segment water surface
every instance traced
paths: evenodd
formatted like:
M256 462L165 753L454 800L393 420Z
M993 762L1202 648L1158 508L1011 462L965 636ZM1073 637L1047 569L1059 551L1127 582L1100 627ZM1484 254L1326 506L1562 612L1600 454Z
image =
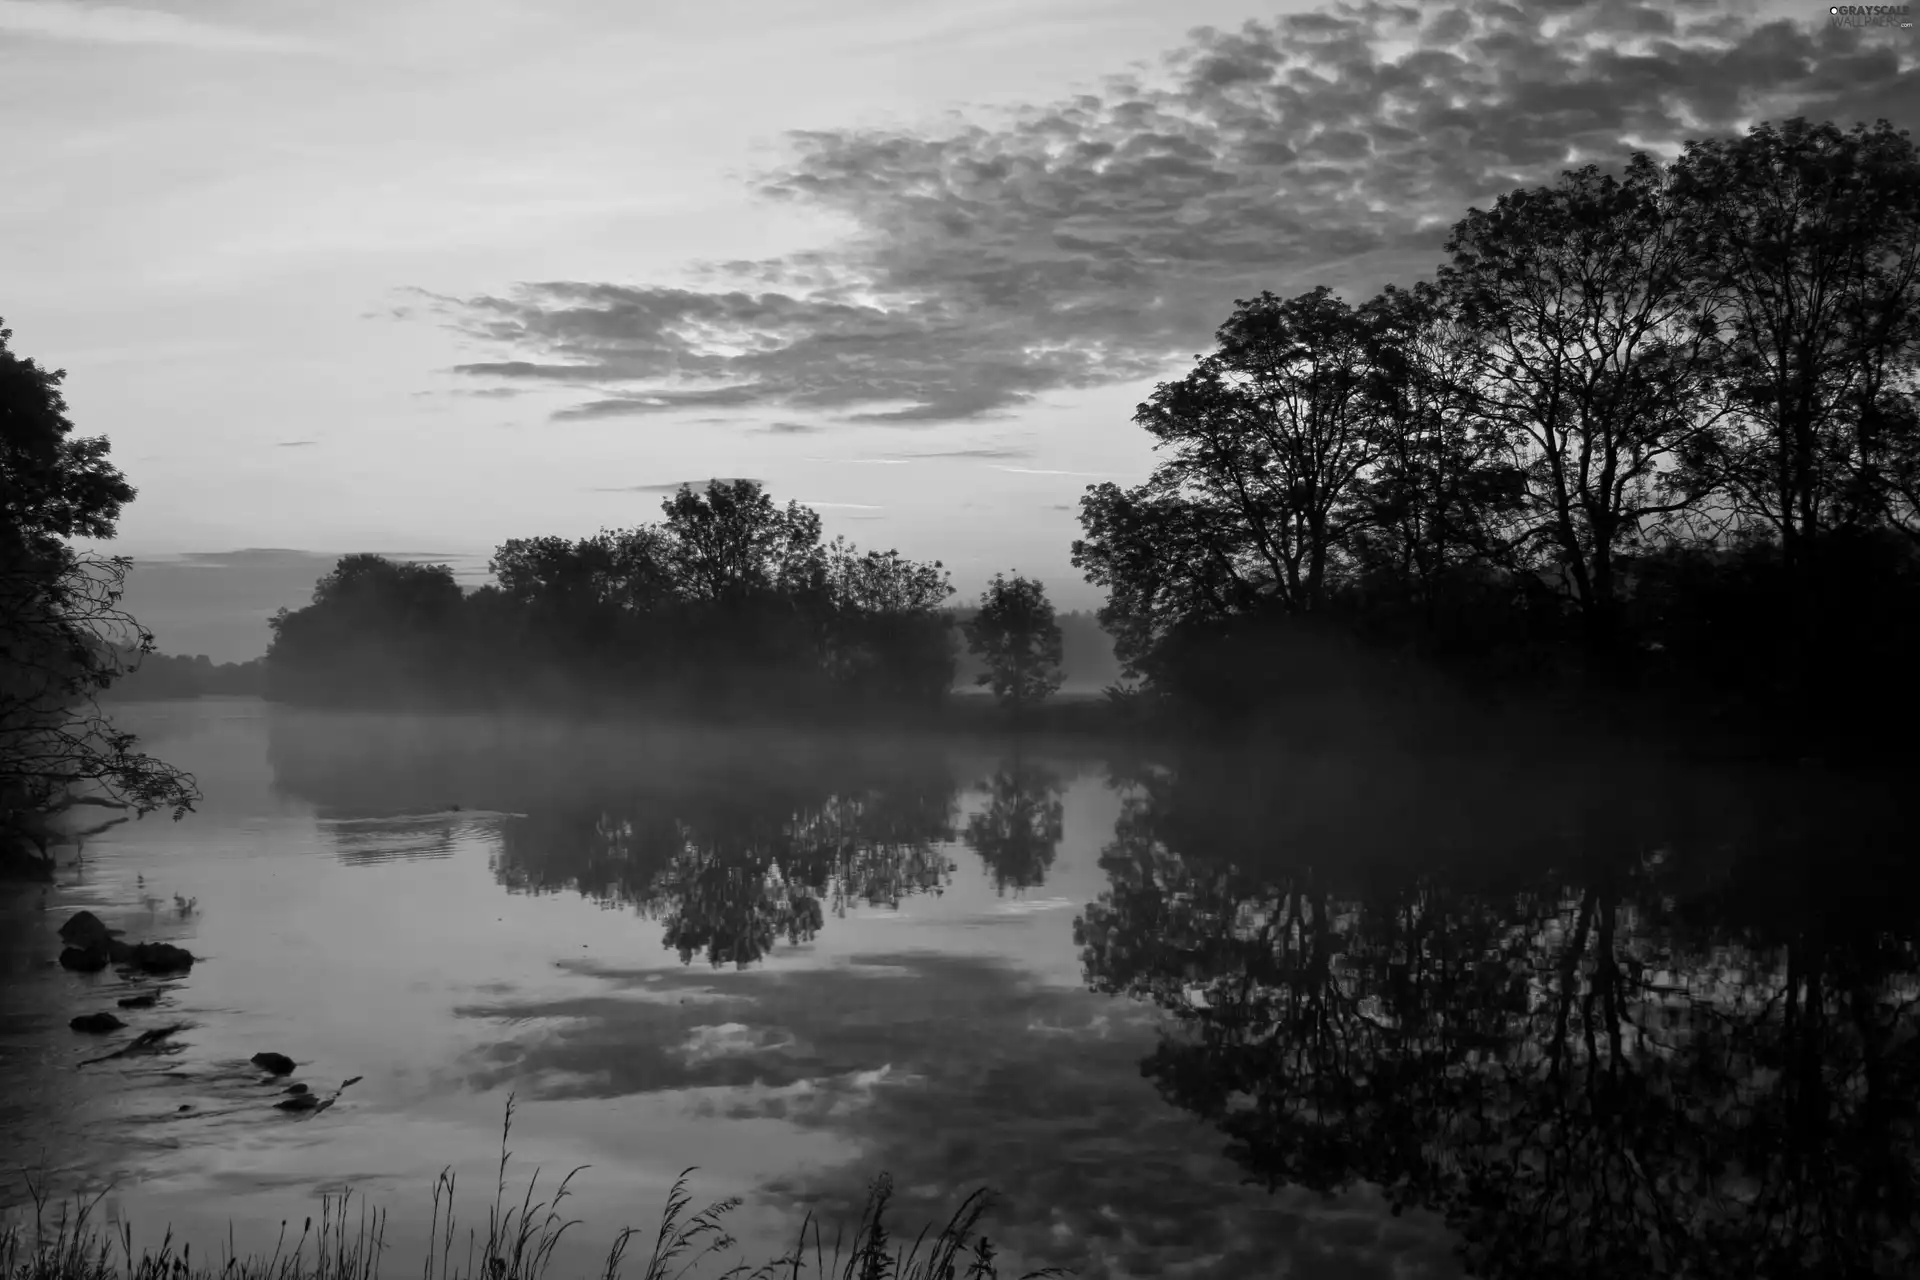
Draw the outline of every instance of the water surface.
M346 1186L390 1210L391 1267L419 1265L433 1175L454 1166L468 1222L493 1183L506 1098L520 1099L510 1182L587 1163L568 1210L585 1221L562 1261L583 1266L627 1222L650 1228L676 1174L694 1164L698 1197L745 1196L736 1231L755 1262L778 1253L807 1209L848 1219L882 1170L895 1179L901 1227L938 1219L982 1183L1004 1195L991 1227L1015 1264L1065 1264L1088 1276L1409 1276L1910 1274L1920 1259L1920 920L1913 915L1915 801L1905 778L1807 768L1702 768L1530 740L1495 756L1403 755L1379 747L1113 760L1038 743L581 724L529 718L351 715L216 700L121 708L154 751L199 774L207 804L179 825L151 818L95 836L56 886L6 901L0 1123L13 1158L59 1188L111 1186L104 1209L152 1242L168 1223L189 1239L259 1248ZM138 937L181 942L203 958L186 979L160 984L59 970L55 928L80 906ZM304 1118L274 1111L280 1092L246 1061L261 1049L288 1054L334 1106ZM117 1036L83 1037L66 1023L137 988L161 994ZM175 1026L167 1052L80 1065L150 1027Z
M153 817L93 837L56 886L7 903L0 1093L7 1152L60 1187L111 1187L102 1209L152 1242L169 1223L184 1238L259 1248L345 1186L389 1209L390 1268L419 1265L433 1175L454 1165L469 1222L493 1179L506 1097L519 1097L510 1178L591 1165L573 1184L580 1260L631 1221L651 1227L670 1182L692 1164L699 1198L744 1195L735 1230L756 1262L783 1247L803 1210L849 1213L881 1170L895 1179L902 1226L941 1216L983 1182L1004 1195L991 1227L1016 1262L1072 1264L1084 1275L1454 1274L1446 1235L1419 1214L1396 1218L1366 1185L1334 1197L1250 1187L1207 1119L1168 1103L1140 1068L1169 1019L1153 1000L1090 992L1073 920L1112 888L1100 854L1113 843L1126 796L1104 761L985 743L309 712L240 699L122 706L115 713L152 751L198 774L207 802L178 825ZM53 968L58 923L83 906L134 937L176 941L202 958L187 978L162 984ZM271 1109L280 1092L246 1061L261 1049L288 1054L316 1092L359 1077L324 1113L292 1118ZM109 1008L132 988L163 993L124 1033L99 1039L67 1030L73 1013ZM171 1051L79 1067L146 1028L178 1024Z

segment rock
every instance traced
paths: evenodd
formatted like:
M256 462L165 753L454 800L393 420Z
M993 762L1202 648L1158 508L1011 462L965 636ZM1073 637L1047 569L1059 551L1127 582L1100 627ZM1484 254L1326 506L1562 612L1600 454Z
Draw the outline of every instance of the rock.
M308 1085L304 1083L295 1083L287 1086L284 1092L289 1095L304 1095L309 1093L310 1089Z
M150 942L138 944L131 948L130 959L124 962L146 973L171 973L187 971L195 963L195 957L183 948L166 943Z
M282 1054L271 1052L263 1052L254 1054L250 1061L255 1065L275 1075L287 1075L295 1070L296 1064L289 1058Z
M88 949L70 946L62 950L58 961L62 968L79 972L97 972L106 968L109 962L109 957L104 947L99 949Z
M319 1106L319 1099L310 1093L288 1098L275 1104L276 1109L292 1112L313 1110Z
M71 946L84 950L104 949L118 931L109 930L93 913L84 910L77 913L59 928L59 937Z
M137 1009L151 1008L156 1005L159 998L157 994L148 993L122 998L117 1002L120 1008Z
M70 1026L73 1030L91 1033L106 1033L123 1028L126 1024L113 1014L103 1011L79 1016L70 1020Z
M63 967L80 972L96 972L110 964L126 966L148 973L171 973L187 971L194 962L194 957L184 949L171 944L154 942L130 944L123 941L90 912L81 911L60 928L60 936L69 944L59 960Z

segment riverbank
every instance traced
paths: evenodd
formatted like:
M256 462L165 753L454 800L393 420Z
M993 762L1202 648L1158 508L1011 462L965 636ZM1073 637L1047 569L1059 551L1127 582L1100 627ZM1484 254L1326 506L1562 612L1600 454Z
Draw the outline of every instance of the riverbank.
M735 1196L693 1210L689 1168L675 1180L652 1230L628 1225L616 1230L593 1274L600 1280L678 1280L682 1276L829 1277L900 1280L995 1280L1003 1274L994 1246L979 1226L992 1207L993 1193L983 1187L967 1195L942 1225L923 1227L911 1238L898 1236L886 1219L893 1191L889 1176L876 1177L858 1219L837 1225L830 1238L811 1213L803 1219L792 1249L756 1265L736 1258L738 1243L727 1230L727 1217L743 1203ZM387 1249L388 1214L345 1189L322 1197L318 1218L308 1217L296 1234L284 1223L272 1254L240 1256L228 1249L214 1254L165 1230L159 1244L134 1249L133 1223L101 1221L101 1195L53 1206L35 1188L32 1221L0 1222L0 1280L376 1280ZM564 1208L585 1165L575 1169L538 1200L542 1171L536 1169L523 1188L509 1188L514 1100L509 1097L501 1130L499 1176L483 1227L465 1227L455 1202L457 1182L449 1167L434 1183L423 1273L432 1280L544 1280L564 1237L583 1223L567 1216ZM1022 1280L1070 1274L1051 1267L1023 1273Z
M1709 699L1658 686L1598 686L1571 679L1510 686L1456 680L1413 664L1383 663L1361 676L1339 669L1304 673L1284 701L1195 711L1138 690L1077 690L1016 713L983 693L957 691L936 704L921 706L831 706L802 709L743 704L697 706L604 696L443 701L426 698L355 701L264 699L309 710L378 711L573 719L594 723L644 722L693 730L885 732L1109 752L1130 756L1158 748L1329 749L1376 746L1449 754L1537 741L1607 755L1625 751L1693 765L1818 763L1851 769L1913 759L1917 744L1863 729L1840 715L1824 726L1784 729L1781 713L1761 700ZM253 701L248 695L207 695L209 701Z

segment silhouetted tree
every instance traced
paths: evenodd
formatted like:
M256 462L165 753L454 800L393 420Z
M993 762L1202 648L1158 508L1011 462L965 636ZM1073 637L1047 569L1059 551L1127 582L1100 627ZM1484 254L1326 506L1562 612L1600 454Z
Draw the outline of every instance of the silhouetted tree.
M1556 186L1502 195L1491 211L1473 210L1454 230L1440 287L1459 300L1462 315L1485 354L1475 408L1495 449L1518 465L1522 499L1512 537L1536 565L1564 577L1591 653L1609 658L1618 646L1619 556L1640 545L1656 521L1691 508L1711 486L1662 464L1698 450L1716 422L1701 406L1710 368L1711 302L1688 239L1674 215L1665 176L1650 158L1637 153L1620 179L1591 166L1566 174Z
M280 610L269 622L273 635L267 656L271 690L275 696L297 698L325 689L361 704L374 705L419 700L445 688L453 673L446 662L457 638L464 597L448 566L399 563L378 555L362 553L343 557L335 569L316 583L310 607L296 611Z
M822 546L818 516L795 502L779 508L755 482L742 480L682 489L664 502L662 523L574 540L552 537L508 540L489 562L496 582L463 596L445 566L406 566L367 556L349 557L318 586L312 605L277 617L269 659L276 697L310 701L536 702L582 710L645 704L718 715L762 708L820 714L857 707L924 705L939 701L951 684L954 660L949 620L939 606L952 591L943 567L910 561L895 551L861 553L841 539Z
M1040 705L1058 689L1064 677L1061 670L1062 640L1054 610L1040 581L997 573L984 595L979 610L962 625L970 650L985 661L987 669L976 682L990 688L1002 705L1018 712Z
M1469 591L1472 606L1485 605L1475 588L1489 585L1496 571L1510 574L1520 563L1508 534L1524 496L1524 476L1493 434L1475 429L1482 418L1486 352L1461 317L1461 304L1433 285L1422 281L1407 291L1390 286L1360 309L1370 348L1368 398L1374 447L1373 463L1359 483L1368 516L1350 539L1358 587L1371 610L1403 605L1428 639L1445 629L1445 615Z
M1760 521L1778 538L1787 565L1800 569L1823 534L1887 519L1890 503L1900 503L1899 520L1910 520L1912 495L1890 488L1910 480L1917 449L1913 405L1915 348L1920 342L1920 148L1885 121L1848 130L1798 119L1779 126L1761 123L1742 137L1691 142L1674 167L1677 202L1716 310L1717 394L1731 418L1730 427L1689 453L1690 469L1725 493L1730 516Z
M905 559L896 550L859 552L842 537L825 548L825 585L830 611L825 647L829 675L840 692L864 703L935 704L946 696L954 680L955 658L950 617L940 608L954 590L942 563L922 564Z
M1072 562L1109 595L1100 615L1126 671L1176 707L1269 720L1317 694L1331 673L1417 658L1486 687L1564 686L1583 669L1598 696L1580 700L1593 715L1699 721L1691 691L1719 683L1729 663L1759 674L1746 730L1792 754L1865 746L1870 722L1838 688L1850 668L1870 668L1911 716L1892 640L1920 600L1920 358L1920 159L1904 133L1793 122L1694 146L1671 166L1638 154L1616 175L1584 167L1548 187L1512 192L1456 224L1437 283L1384 292L1352 310L1325 290L1243 303L1187 378L1161 385L1136 416L1163 452L1147 484L1088 488ZM1679 582L1719 581L1712 598L1761 630L1737 634L1726 612L1704 646L1706 616L1675 594Z
M0 856L16 855L29 843L45 855L55 815L75 805L96 805L143 814L165 808L179 819L199 797L191 776L135 750L135 737L117 730L98 708L95 697L126 669L127 658L151 651L153 638L119 607L129 560L97 556L71 547L70 538L111 539L120 510L136 493L110 461L105 437L75 438L60 389L65 370L49 371L7 349L11 331L0 327Z

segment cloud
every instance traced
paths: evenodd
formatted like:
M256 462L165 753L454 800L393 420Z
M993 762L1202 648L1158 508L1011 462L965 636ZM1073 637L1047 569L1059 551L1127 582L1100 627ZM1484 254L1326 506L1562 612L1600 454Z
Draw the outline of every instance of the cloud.
M996 466L991 469L1008 473L1034 475L1067 476L1089 478L1097 478L1109 476L1114 473L1036 468L1029 468L1006 466Z
M807 500L799 500L801 504L818 509L831 509L878 511L886 509L877 505L869 504Z
M902 455L878 458L843 458L809 457L802 460L811 463L842 465L878 465L891 466L908 465L914 461L944 459L1003 459L1024 458L1030 456L1030 450L1011 447L981 447L908 453Z
M277 447L286 448L304 447L316 445L317 441L304 439L302 440L293 440L277 442Z
M589 491L608 493L676 493L684 487L703 492L710 484L726 485L740 483L762 484L759 479L738 477L717 478L697 479L628 486L596 487Z
M773 434L812 434L821 432L825 429L818 425L784 421L776 421L757 429L760 433Z
M974 448L920 452L905 455L914 459L1019 459L1031 456L1031 450L1013 447L980 447Z
M217 25L154 9L104 4L75 4L60 0L0 0L0 30L58 39L98 43L174 47L214 52L281 53L314 53L322 50L310 42L224 25Z
M1824 27L1824 15L1767 22L1704 0L1655 7L1624 0L1517 7L1502 0L1470 0L1436 12L1405 5L1341 3L1228 31L1199 29L1151 75L1114 77L1098 92L986 113L941 129L854 128L793 133L791 160L755 179L766 198L838 216L856 228L841 244L766 260L695 264L708 288L560 280L525 284L508 295L434 299L433 312L468 335L496 343L503 358L460 371L521 382L591 385L600 397L561 411L566 418L642 415L718 405L828 410L855 422L909 425L997 417L1050 393L1168 375L1205 346L1238 297L1329 284L1354 291L1429 274L1464 211L1517 186L1544 183L1575 163L1620 161L1633 146L1671 154L1685 138L1736 131L1763 117L1920 119L1920 72L1895 41Z
M749 387L725 387L701 390L659 392L642 395L615 395L559 410L551 415L556 420L575 420L638 415L652 415L686 408L746 405L757 403ZM460 366L458 370L483 369L487 366Z

